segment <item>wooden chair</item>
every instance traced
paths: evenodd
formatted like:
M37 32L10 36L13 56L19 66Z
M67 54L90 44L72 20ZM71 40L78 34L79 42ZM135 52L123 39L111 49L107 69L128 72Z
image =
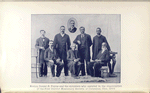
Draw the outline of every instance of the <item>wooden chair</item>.
M107 63L107 66L103 66L100 68L101 76L102 78L110 76L109 75L108 69L109 69L108 64ZM111 50L110 54L112 60L113 57L114 59L115 57L117 53L118 52L113 52ZM105 71L106 75L104 75L104 73ZM110 61L111 61L111 60L110 59Z

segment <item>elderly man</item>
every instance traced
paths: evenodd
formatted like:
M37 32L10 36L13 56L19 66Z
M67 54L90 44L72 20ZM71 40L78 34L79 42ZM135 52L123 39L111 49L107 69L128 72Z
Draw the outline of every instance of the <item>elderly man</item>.
M77 28L73 25L75 25L75 21L73 20L71 20L70 23L71 27L67 29L72 33L76 32Z
M65 26L61 26L60 29L60 33L56 35L55 34L54 43L54 49L56 49L56 53L57 51L58 56L60 59L61 62L63 59L64 65L64 70L65 76L68 76L68 72L67 59L67 50L70 49L70 44L71 46L70 39L69 35L65 34Z
M110 59L110 55L108 50L107 47L107 43L105 42L102 43L102 48L99 52L95 60L94 64L92 64L90 64L89 69L90 67L91 76L100 77L101 77L101 74L100 69L102 66L106 66ZM93 71L93 66L94 65L94 69Z
M55 48L54 50L53 48L53 41L50 41L49 46L50 47L46 49L44 55L44 59L47 63L48 66L50 66L53 78L54 77L55 77L55 63L57 65L57 69L56 70L57 70L56 75L56 77L59 77L61 74L61 72L63 68L64 64L61 62L60 61L60 60L56 54Z
M48 75L47 74L47 66L45 61L44 60L44 56L45 48L46 50L49 46L49 40L46 36L45 38L45 33L47 33L43 30L40 30L41 37L36 40L36 42L35 46L39 51L39 64L40 62L39 75L40 77Z
M67 53L68 67L71 73L71 76L76 78L79 74L81 65L78 51L76 50L74 49L76 49L76 45L74 44L72 45L70 51L69 49Z
M81 76L87 75L85 74L85 70L84 59L86 62L86 70L88 75L90 75L88 67L89 61L90 63L90 57L91 59L90 54L90 47L92 44L91 36L85 33L85 28L84 27L80 27L80 30L81 34L77 36L75 40L73 42L78 45L79 55L80 53L81 64L82 62L81 67Z

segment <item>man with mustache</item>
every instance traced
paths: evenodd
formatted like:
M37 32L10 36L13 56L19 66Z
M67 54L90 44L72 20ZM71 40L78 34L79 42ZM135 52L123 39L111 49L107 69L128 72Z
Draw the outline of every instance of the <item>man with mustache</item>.
M78 45L79 54L80 54L81 68L81 76L85 76L86 75L85 72L85 66L84 61L86 61L86 69L87 75L90 75L89 71L88 66L90 62L91 57L90 54L90 48L92 44L91 36L90 35L85 33L85 29L83 26L81 27L80 28L81 35L80 33L73 42L74 43Z
M76 32L77 28L75 26L75 21L73 20L71 20L70 23L71 26L68 30L72 33Z
M56 51L58 55L58 56L60 59L61 62L63 59L64 65L64 70L65 76L68 76L68 72L67 59L67 50L71 49L70 48L71 42L70 44L70 39L69 35L65 34L65 26L61 26L60 29L60 33L56 35L55 36L54 41L53 45L54 43L54 49L56 49Z
M39 48L39 64L40 62L39 75L40 77L45 76L47 76L47 65L45 61L44 60L44 54L45 50L49 47L49 40L46 36L45 38L46 31L42 30L40 30L41 37L36 40L36 42L35 46L38 50Z

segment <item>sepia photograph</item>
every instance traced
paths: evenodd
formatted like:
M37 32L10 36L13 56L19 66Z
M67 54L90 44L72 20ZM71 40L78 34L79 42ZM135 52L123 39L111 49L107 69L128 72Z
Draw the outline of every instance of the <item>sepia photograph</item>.
M32 83L102 83L120 83L121 73L121 18L121 14L32 14L31 17L31 56L31 79Z

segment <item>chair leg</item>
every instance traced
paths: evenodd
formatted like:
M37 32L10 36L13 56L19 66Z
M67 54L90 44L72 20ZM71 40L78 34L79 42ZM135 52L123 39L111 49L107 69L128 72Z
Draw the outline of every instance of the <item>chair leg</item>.
M107 78L109 76L108 69L106 71L107 76L106 74Z
M104 70L101 70L101 76L103 79L104 75Z

